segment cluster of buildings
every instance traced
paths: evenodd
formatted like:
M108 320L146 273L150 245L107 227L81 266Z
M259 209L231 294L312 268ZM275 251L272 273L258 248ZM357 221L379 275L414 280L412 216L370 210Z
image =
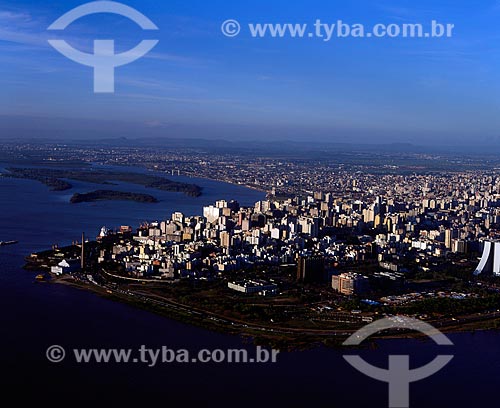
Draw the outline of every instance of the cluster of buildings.
M500 177L487 176L477 179L468 175L455 174L447 179L437 176L398 176L399 183L381 184L377 192L364 190L362 182L352 183L359 193L358 199L351 194L336 195L332 193L317 192L290 198L269 195L267 200L259 201L252 207L241 207L238 202L221 200L203 209L203 215L187 216L179 212L173 213L169 220L143 225L130 240L116 242L110 251L102 251L99 261L111 260L123 263L127 273L136 277L154 275L163 278L191 277L202 279L210 279L231 272L262 266L297 265L297 281L305 283L330 283L338 266L346 266L364 261L375 261L384 272L378 272L369 278L372 281L399 285L405 270L403 266L411 262L424 269L437 259L444 258L451 253L465 256L482 251L486 242L496 235L500 224ZM365 276L352 274L333 278L333 288L344 294L363 292L370 286Z
M351 272L344 273L332 276L332 286L333 290L347 296L354 295L361 295L373 291L383 292L388 291L392 292L404 289L405 281L405 274L397 272L382 271L380 272L376 272L367 276L359 273Z
M219 201L204 208L201 214L189 217L177 211L167 220L145 224L134 233L129 227L116 235L104 229L98 238L105 240L109 235L112 245L103 246L97 259L101 263L110 261L120 264L127 276L138 278L176 279L186 277L206 280L227 277L228 287L236 291L248 293L273 293L276 282L255 280L254 276L233 278L232 273L293 265L296 271L292 279L303 284L322 284L346 295L403 287L408 271L432 271L448 259L477 261L476 275L500 275L500 205L500 174L497 159L454 157L434 154L379 152L375 158L372 151L306 153L300 158L297 154L259 155L220 149L207 155L205 148L181 147L160 149L156 147L133 147L91 148L84 146L26 146L2 147L10 155L19 156L28 153L58 161L71 159L111 164L141 165L169 176L179 174L210 178L248 186L269 192L266 199L250 207L242 207L235 201ZM78 269L78 261L71 259L59 260L53 268L53 273L65 273ZM363 263L372 265L369 274L358 267Z

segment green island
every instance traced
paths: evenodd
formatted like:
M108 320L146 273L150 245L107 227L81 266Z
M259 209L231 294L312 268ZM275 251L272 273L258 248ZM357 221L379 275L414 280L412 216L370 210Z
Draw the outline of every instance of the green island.
M186 183L173 181L159 176L147 174L136 173L82 169L63 169L41 168L8 168L6 173L2 175L6 177L35 180L44 184L51 188L52 191L65 191L70 189L74 186L67 180L73 180L105 185L114 184L111 182L123 182L135 184L162 191L177 192L181 192L192 197L199 197L202 193L202 188L195 184Z
M132 201L142 203L157 203L160 201L152 195L137 193L127 192L123 192L111 190L98 190L93 192L85 193L76 193L70 198L70 203L74 204L86 202L106 201Z

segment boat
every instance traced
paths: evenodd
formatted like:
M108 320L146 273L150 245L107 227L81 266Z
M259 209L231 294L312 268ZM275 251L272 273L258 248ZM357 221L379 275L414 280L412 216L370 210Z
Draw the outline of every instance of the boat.
M19 241L12 240L10 241L0 241L0 246L4 246L9 245L17 244Z

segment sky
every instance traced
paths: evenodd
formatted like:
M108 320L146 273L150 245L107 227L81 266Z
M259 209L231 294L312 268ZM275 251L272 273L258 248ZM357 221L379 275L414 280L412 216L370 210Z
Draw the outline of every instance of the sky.
M374 0L317 0L298 1L265 0L241 1L165 0L122 0L158 25L159 31L144 31L125 17L109 14L99 14L83 17L61 32L48 32L47 27L63 14L86 1L66 0L45 2L32 0L0 1L0 138L56 136L63 138L82 137L96 138L161 136L168 137L224 138L241 141L290 139L310 141L377 143L403 143L449 145L500 144L500 2L493 0L416 1ZM248 23L306 23L312 26L317 19L330 24L341 20L350 24L422 23L426 28L432 20L455 25L453 38L334 38L327 42L317 38L253 38L248 31ZM63 39L81 51L92 52L94 39L113 39L119 52L127 51L145 39L159 39L158 45L146 56L115 70L115 94L94 94L92 68L80 65L64 57L48 44L48 39ZM243 28L237 37L225 37L221 31L221 24L228 19L238 20Z

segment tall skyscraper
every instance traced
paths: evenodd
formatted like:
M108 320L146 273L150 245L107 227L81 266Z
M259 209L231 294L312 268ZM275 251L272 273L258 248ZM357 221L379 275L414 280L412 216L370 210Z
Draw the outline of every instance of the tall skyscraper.
M297 277L297 281L305 283L321 283L325 282L325 258L322 256L308 256L302 257L302 256L298 258Z

